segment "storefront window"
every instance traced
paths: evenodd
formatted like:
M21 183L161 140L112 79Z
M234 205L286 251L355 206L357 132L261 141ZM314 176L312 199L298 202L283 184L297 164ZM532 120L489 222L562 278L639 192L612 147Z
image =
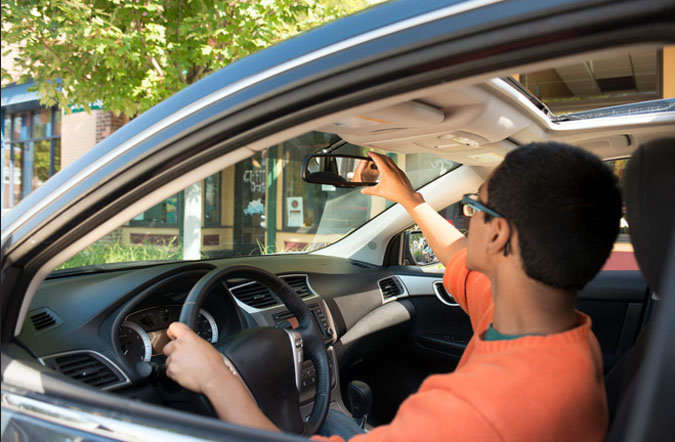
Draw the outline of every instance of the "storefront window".
M34 143L33 148L33 177L32 184L33 188L37 188L50 178L50 140L42 140Z
M282 204L283 230L291 232L315 233L323 213L323 209L330 194L327 189L334 192L343 193L341 189L336 189L329 186L319 186L305 182L301 177L300 166L307 155L333 143L340 140L334 135L318 132L312 132L282 144L284 164L292 164L296 167L285 167ZM353 154L360 154L359 150Z
M3 137L7 137L8 140L12 130L12 121L11 117L7 116L4 117L3 126Z
M216 227L220 225L220 172L209 177L203 181L204 189L204 226L214 226Z
M61 168L60 135L60 110L53 108L16 112L8 112L3 109L5 115L2 128L5 145L3 171L5 181L3 191L4 208L11 208L29 193L41 185Z
M10 140L18 140L26 138L22 136L22 127L24 127L24 123L25 119L23 114L16 114L13 118L13 123L12 130L9 132L12 134Z
M33 134L32 138L36 138L36 139L48 137L51 130L51 109L44 109L40 111L33 114Z
M57 173L61 168L61 138L52 138L51 143L51 149L52 157L51 164L50 175Z
M61 135L61 111L57 111L53 113L53 117L52 136L56 137L60 137Z
M11 180L10 185L12 188L11 192L13 193L14 201L17 202L22 198L23 194L23 143L17 143L11 146L11 155L10 180Z
M235 169L234 233L234 253L240 255L257 255L265 253L265 229L266 225L265 212L267 181L266 172L268 159L263 157L261 152L236 164Z
M165 227L177 227L178 217L178 195L174 195L157 205L133 218L129 223L130 226Z

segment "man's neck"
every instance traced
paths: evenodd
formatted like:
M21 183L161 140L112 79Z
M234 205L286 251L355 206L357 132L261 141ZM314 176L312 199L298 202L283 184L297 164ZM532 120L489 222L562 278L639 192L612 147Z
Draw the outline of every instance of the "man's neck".
M493 327L498 331L505 334L515 335L535 333L540 334L553 334L562 332L575 327L578 321L575 311L575 295L573 291L557 289L547 286L528 277L520 270L506 268L491 277L492 291L495 306L494 310Z

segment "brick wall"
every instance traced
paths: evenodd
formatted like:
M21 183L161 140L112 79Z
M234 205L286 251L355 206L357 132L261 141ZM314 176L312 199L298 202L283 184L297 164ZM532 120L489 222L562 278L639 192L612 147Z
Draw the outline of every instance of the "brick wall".
M128 120L122 115L116 117L112 112L98 112L96 115L96 143L98 143L110 135L126 123Z

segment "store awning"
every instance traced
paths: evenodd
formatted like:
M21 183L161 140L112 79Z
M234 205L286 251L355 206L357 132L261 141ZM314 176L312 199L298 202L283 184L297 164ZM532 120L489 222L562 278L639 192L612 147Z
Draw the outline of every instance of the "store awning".
M39 102L39 97L36 91L29 91L27 90L35 84L31 80L31 82L16 85L12 85L2 88L1 93L1 105L3 110L8 111L20 110L24 107L29 106L34 106L36 102Z

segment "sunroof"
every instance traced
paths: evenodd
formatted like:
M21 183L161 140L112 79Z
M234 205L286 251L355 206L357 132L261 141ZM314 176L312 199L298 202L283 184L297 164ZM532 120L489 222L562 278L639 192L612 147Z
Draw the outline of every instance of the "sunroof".
M605 56L601 56L536 71L524 72L513 76L529 93L545 104L555 116L574 114L579 118L592 118L608 115L605 108L615 108L615 112L628 110L620 106L634 103L653 102L638 111L635 107L631 112L653 112L672 110L672 103L655 103L663 98L663 82L675 82L675 78L663 78L663 50L655 48L638 48L621 52L614 51Z
M564 119L582 119L606 117L625 115L635 115L660 112L675 112L675 99L661 99L615 106L613 106L574 113L570 113L563 116Z

